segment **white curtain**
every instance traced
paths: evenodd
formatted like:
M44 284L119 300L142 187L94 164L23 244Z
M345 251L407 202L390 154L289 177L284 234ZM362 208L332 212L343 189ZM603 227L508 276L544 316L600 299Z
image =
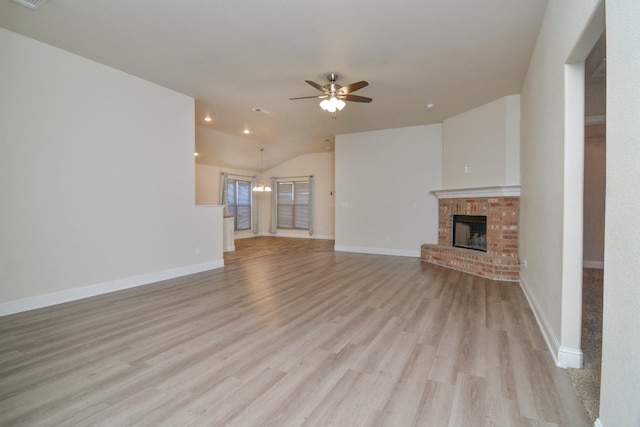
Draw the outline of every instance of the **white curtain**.
M276 234L277 230L277 193L278 195L277 187L277 182L275 178L272 178L271 186L272 190L271 195L271 211L270 228L269 230L271 234Z
M223 206L223 215L226 216L228 215L228 174L222 172L220 173L219 192L219 204Z
M309 186L308 215L309 235L313 237L314 231L314 177L312 174L309 178Z
M259 234L259 200L257 196L257 192L251 190L251 228L254 234ZM252 189L258 185L258 180L255 176L252 181Z

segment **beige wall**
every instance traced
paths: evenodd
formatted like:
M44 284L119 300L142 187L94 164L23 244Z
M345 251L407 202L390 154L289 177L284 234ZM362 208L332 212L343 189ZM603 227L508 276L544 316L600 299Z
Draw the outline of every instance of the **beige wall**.
M273 177L288 177L314 175L314 190L315 196L314 227L315 231L313 238L331 239L335 238L334 223L334 175L334 161L335 157L333 152L324 153L304 154L275 167L264 174L265 182ZM266 194L260 196L260 234L268 234L269 230L271 199ZM305 230L278 230L277 235L282 236L304 237L309 238L309 233Z
M604 261L605 205L606 165L606 124L586 126L585 133L584 160L584 228L583 255L585 266L594 268L601 267Z
M443 189L452 189L508 185L516 185L520 183L519 159L520 131L520 95L510 95L444 120L443 125Z
M314 175L315 181L315 233L313 238L334 239L334 196L330 193L334 192L334 152L299 155L295 158L264 172L263 179L270 185L271 177L285 177ZM235 174L255 176L256 172L200 164L196 164L196 202L200 205L207 205L218 204L219 190L219 172L224 171L231 175ZM271 201L270 194L258 194L259 234L264 235L270 235L269 230ZM279 230L277 236L303 237L310 238L308 231L300 230ZM251 237L253 233L245 231L236 231L236 238Z
M585 95L585 115L588 117L597 116L601 116L605 115L606 91L606 84L602 83L603 84L596 84L590 85L588 90Z
M600 422L603 427L637 427L640 423L640 367L638 356L640 351L640 275L640 222L629 220L630 214L640 212L640 119L640 32L637 27L640 20L640 3L636 0L614 0L606 2L607 72L607 172L603 340L602 377L600 413Z
M220 168L212 166L199 164L195 163L195 200L197 205L215 205L219 204L218 193L219 178Z
M236 175L243 175L236 178L247 180L251 180L251 177L257 174L251 171L228 168L224 168L196 163L195 168L195 181L196 204L199 206L210 206L219 204L219 193L220 173L225 172L232 178ZM235 238L256 237L252 230L240 230L235 232Z
M66 297L73 299L86 293L74 293L77 289L92 286L96 293L110 288L104 284L120 287L163 276L161 272L174 275L207 268L222 260L221 218L215 209L194 209L194 99L0 28L0 94L0 195L1 200L0 243L0 304L37 297L40 305ZM52 301L42 296L56 294Z
M336 158L335 162L336 190L336 250L395 255L418 256L423 243L437 243L438 212L437 199L429 191L442 188L442 125L436 124L370 132L356 133L336 136Z
M256 176L256 172L201 164L195 164L195 174L196 180L195 185L196 205L219 205L219 191L220 173L224 172L233 177L234 174L239 175L243 175L241 179L252 180L244 176Z

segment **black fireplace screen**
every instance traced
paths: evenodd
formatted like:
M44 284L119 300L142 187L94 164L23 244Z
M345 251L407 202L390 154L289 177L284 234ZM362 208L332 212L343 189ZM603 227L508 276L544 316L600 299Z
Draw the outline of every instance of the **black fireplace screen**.
M453 215L453 246L457 247L482 251L486 252L486 216L474 215Z

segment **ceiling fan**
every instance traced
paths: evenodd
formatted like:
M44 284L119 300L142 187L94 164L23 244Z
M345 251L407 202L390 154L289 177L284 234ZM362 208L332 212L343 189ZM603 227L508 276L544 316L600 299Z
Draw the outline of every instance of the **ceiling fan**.
M299 97L289 99L291 100L308 99L315 98L324 100L320 103L320 107L324 110L332 113L334 119L336 110L342 110L346 104L345 101L369 103L373 100L371 98L350 94L369 85L367 81L360 81L344 86L337 84L336 81L339 77L336 73L332 73L327 76L329 83L323 86L310 80L305 80L307 84L322 92L322 95Z

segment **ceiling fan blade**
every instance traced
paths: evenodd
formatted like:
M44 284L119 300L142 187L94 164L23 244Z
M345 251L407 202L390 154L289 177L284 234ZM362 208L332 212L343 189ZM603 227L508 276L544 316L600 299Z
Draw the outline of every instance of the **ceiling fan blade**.
M309 80L305 80L305 82L318 90L322 92L326 92L326 89L320 85L314 82Z
M290 98L290 100L308 99L313 99L311 98L320 99L325 98L328 96L326 95L318 95L314 96L310 96L300 97Z
M369 103L373 100L371 98L355 95L346 94L348 95L340 96L338 97L341 98L347 101L358 102Z
M338 91L338 93L343 94L348 94L355 91L365 87L369 85L369 83L365 81L358 81L360 82L353 83L346 86L341 87Z

